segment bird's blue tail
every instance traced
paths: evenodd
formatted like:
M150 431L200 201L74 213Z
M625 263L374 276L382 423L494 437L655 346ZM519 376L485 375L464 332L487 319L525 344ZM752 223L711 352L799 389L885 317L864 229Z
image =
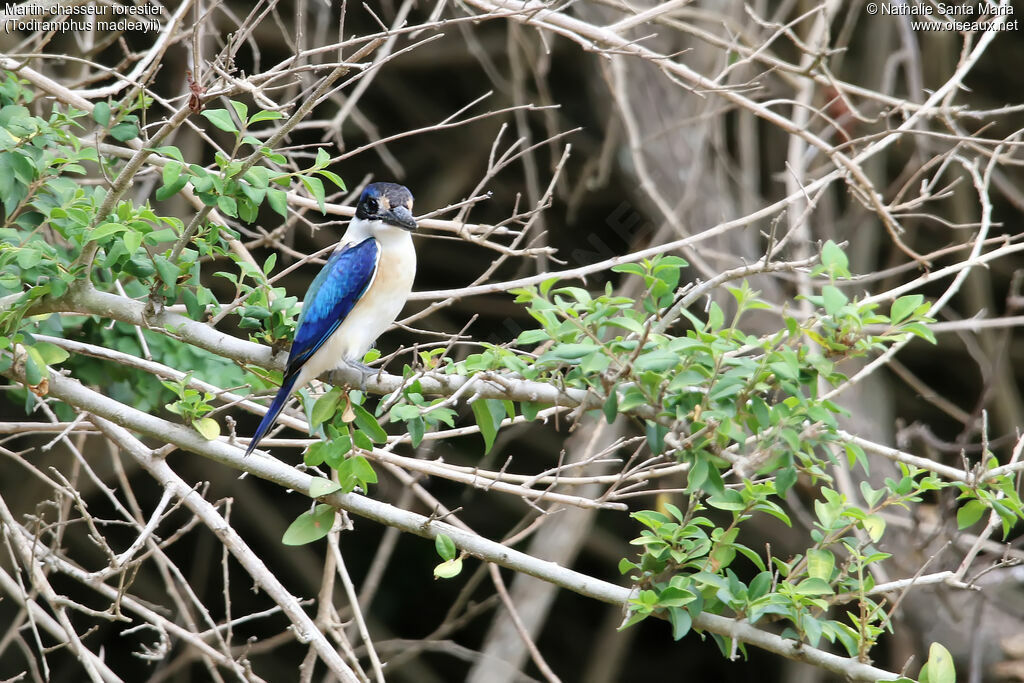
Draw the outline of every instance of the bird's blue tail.
M274 424L277 418L290 396L293 387L298 377L298 373L294 373L289 376L286 376L278 392L269 407L250 442L246 451L246 456L250 455Z

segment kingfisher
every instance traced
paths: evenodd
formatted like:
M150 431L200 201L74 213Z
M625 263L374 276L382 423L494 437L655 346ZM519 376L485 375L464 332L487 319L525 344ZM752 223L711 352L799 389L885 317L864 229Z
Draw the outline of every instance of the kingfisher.
M325 265L308 288L280 387L245 451L248 457L271 428L293 391L329 370L346 366L359 370L364 380L375 371L360 361L375 341L393 322L403 307L411 290L416 270L416 256L411 234L418 226L412 214L413 196L406 187L395 183L379 182L368 185L360 195L353 220Z

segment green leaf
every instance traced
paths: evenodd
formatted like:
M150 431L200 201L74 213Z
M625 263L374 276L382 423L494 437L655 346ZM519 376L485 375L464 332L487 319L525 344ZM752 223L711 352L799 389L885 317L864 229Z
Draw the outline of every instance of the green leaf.
M339 387L335 387L318 399L314 405L310 417L311 423L310 427L315 428L328 420L335 414L337 407L342 395L342 389Z
M776 476L776 491L780 497L784 497L786 493L796 482L798 478L798 473L795 467L790 466L779 470Z
M841 248L833 240L829 240L822 246L821 261L823 267L837 277L849 277L848 263L848 258Z
M492 447L501 422L505 415L505 408L502 401L494 399L478 399L471 404L475 419L485 441L485 449L484 454L488 453Z
M457 550L456 546L450 537L440 532L435 539L435 547L439 556L445 560L453 560L456 556Z
M420 417L416 417L406 422L408 433L410 438L410 442L413 448L417 448L422 441L425 435L425 431L426 427L424 419Z
M969 501L957 511L957 519L958 529L962 530L976 523L989 508L980 500L975 499Z
M618 413L618 397L614 388L609 391L609 395L603 405L602 410L608 424L612 424L616 420Z
M830 580L835 564L835 557L830 551L822 549L809 549L807 552L807 571L809 577L820 579L826 582Z
M219 210L228 216L236 218L238 217L238 205L236 199L230 196L220 195L217 199L217 205Z
M36 342L31 346L39 355L39 357L45 365L53 365L58 364L68 359L70 354L64 349L56 345L49 342Z
M730 511L741 511L747 508L748 506L740 492L733 489L723 489L721 493L717 493L709 497L707 500L708 505L715 508Z
M462 569L462 558L454 558L456 559L449 560L438 565L434 569L434 576L437 578L449 579L454 577L461 573Z
M153 152L172 158L183 164L184 162L183 156L178 148L174 146L162 146L151 149Z
M282 544L295 546L310 543L326 536L330 531L333 525L335 517L335 510L332 506L325 504L318 504L313 511L307 511L294 520L282 537Z
M869 507L874 508L885 495L886 493L885 489L880 489L876 490L871 488L870 484L866 481L861 481L860 488L862 494Z
M319 441L310 445L304 454L303 461L308 467L316 467L324 463L329 447L327 442Z
M792 588L795 594L802 595L807 595L811 596L815 595L832 594L833 591L829 583L819 578L807 578Z
M340 189L344 192L347 188L341 177L334 173L325 169L316 171L318 174L328 179L336 185Z
M275 267L277 258L277 252L272 252L265 262L262 268L264 275L269 275Z
M822 295L825 312L829 315L835 315L849 301L845 294L837 288L831 285L825 285L822 290Z
M163 201L173 196L179 192L184 188L188 181L186 177L178 177L173 183L164 185L157 189L155 195L157 200Z
M253 305L245 306L241 315L259 320L264 320L268 318L272 315L271 311L267 308L263 306Z
M631 318L624 316L619 316L608 320L607 324L620 327L638 335L642 335L644 331L643 325L639 322Z
M127 231L123 234L122 238L126 251L129 255L133 255L142 243L143 237L141 233L133 231Z
M205 438L210 442L220 436L221 430L217 421L209 417L204 417L193 421L192 426Z
M634 368L639 371L652 371L660 373L676 366L680 360L680 356L673 352L665 350L657 350L639 356L634 364Z
M156 255L153 260L155 267L159 274L161 279L167 286L171 287L175 286L179 272L180 272L177 266L171 263L168 259L161 255Z
M311 482L309 488L309 496L313 498L318 498L335 492L341 490L341 485L329 479L322 477L314 477Z
M122 122L110 128L110 135L121 142L126 142L139 136L139 132L138 128L134 123L126 122Z
M914 294L900 297L893 302L890 312L890 319L892 324L895 325L907 318L923 303L924 299L923 295L919 294Z
M267 200L271 208L280 215L284 217L288 216L287 194L285 191L270 187L267 191Z
M374 484L378 481L376 473L366 458L362 456L355 456L345 461L350 467L350 473L358 482L361 488L365 491L368 484Z
M951 655L945 647L938 643L932 643L929 649L929 658L922 670L920 676L921 683L956 683L956 675L954 663Z
M162 242L170 242L175 241L178 237L178 232L171 228L163 228L165 229L155 230L145 235L145 241L150 244L158 244Z
M208 119L216 127L223 131L236 134L239 132L227 109L217 108L219 109L207 109L203 111L201 115Z
M368 435L363 430L355 430L352 435L352 440L355 446L363 450L371 451L373 447L373 443Z
M421 416L420 415L421 410L417 405L399 404L391 408L390 413L391 421L408 421Z
M117 233L126 231L129 229L124 225L117 223L106 222L101 224L91 231L87 241L98 241Z
M708 310L708 330L715 331L721 329L724 324L724 314L720 306L715 302L713 300Z
M312 197L316 200L322 214L326 215L325 202L326 195L323 183L319 178L306 176L299 176L299 179L309 192Z
M355 415L355 422L359 429L367 435L374 443L379 444L385 443L387 439L387 433L378 423L374 417L362 406L354 403L351 406Z
M862 523L869 536L873 542L878 542L882 537L885 531L886 523L882 517L876 514L866 516Z
M906 324L900 327L902 332L908 332L933 344L937 343L935 336L933 331L925 325L921 323L914 322Z
M95 122L104 127L108 126L110 120L111 112L110 106L105 100L95 103L92 115Z
M669 430L666 426L647 420L645 427L645 432L648 446L653 454L660 455L664 450L664 439Z
M638 264L634 263L627 263L613 266L611 270L615 272L627 273L635 275L643 275L645 272L644 268Z
M229 100L229 102L236 113L238 117L241 121L246 121L248 108L246 104L233 100Z
M285 117L281 112L261 110L253 115L248 121L248 125L264 121L281 119Z
M535 329L533 330L526 330L520 333L516 340L516 344L521 345L535 344L550 339L550 335L546 330L540 329Z
M45 368L45 364L38 358L39 354L30 347L25 360L25 373L26 383L30 386L38 386L44 378L48 377Z
M822 633L822 621L811 614L804 613L800 619L799 623L803 630L807 641L812 647L817 647Z
M173 185L178 180L183 168L182 164L176 161L168 161L164 166L162 173L162 179L165 186Z
M33 268L41 262L43 258L42 252L29 246L18 249L16 259L19 267L24 270L28 270Z
M353 439L351 435L346 433L341 435L341 437L329 442L330 446L325 457L325 461L328 466L336 470L342 464L343 460L352 449ZM363 433L356 431L362 438L368 440Z
M668 610L669 620L672 626L673 636L674 640L678 641L688 633L692 624L692 618L689 612L683 608L679 607L673 607Z

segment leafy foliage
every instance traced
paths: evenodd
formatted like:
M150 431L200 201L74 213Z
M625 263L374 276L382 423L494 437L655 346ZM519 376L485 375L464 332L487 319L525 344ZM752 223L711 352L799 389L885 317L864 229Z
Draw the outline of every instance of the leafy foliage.
M101 377L115 397L149 410L168 401L150 374L122 367L109 371L109 364L82 357L58 357L33 342L33 332L87 340L139 356L138 330L118 323L109 329L86 317L56 314L24 321L29 308L69 295L75 287L90 286L104 292L122 288L125 295L163 305L182 303L191 317L200 321L209 315L237 315L238 325L263 342L279 346L292 336L298 311L297 298L267 282L276 260L273 256L260 270L229 248L238 233L209 221L187 231L181 220L161 215L149 202L140 206L125 198L114 203L109 214L98 215L109 193L103 185L80 185L74 179L89 172L117 176L117 159L99 159L94 146L84 145L78 135L90 124L84 112L55 106L49 118L34 117L27 108L33 95L17 77L6 73L0 84L0 282L0 351L24 347L26 368L33 387L45 386L48 365L65 364L85 379ZM296 179L307 187L319 188L318 201L323 203L322 183L303 172L279 172L254 164L238 178L243 162L217 155L213 170L185 164L177 147L165 146L151 150L163 165L162 186L155 192L156 200L166 200L190 184L203 203L251 223L263 201L279 212L284 210L285 189ZM237 366L226 366L215 355L176 341L171 335L141 332L146 342L170 367L201 368L204 377L227 386L243 384L245 375ZM141 99L128 108L98 102L91 117L101 132L123 142L138 136L138 113L149 104ZM231 261L236 269L213 273L235 286L237 305L222 306L200 264L210 259ZM280 113L261 111L245 119L245 105L235 102L233 108L248 126L280 118ZM329 160L322 149L308 173L317 173L343 186L340 178L324 168ZM254 145L269 163L284 163L284 158L263 145ZM226 110L210 110L207 118L222 131ZM220 433L212 419L189 414L203 423L206 435ZM255 140L237 130L235 151ZM0 364L12 362L5 355Z

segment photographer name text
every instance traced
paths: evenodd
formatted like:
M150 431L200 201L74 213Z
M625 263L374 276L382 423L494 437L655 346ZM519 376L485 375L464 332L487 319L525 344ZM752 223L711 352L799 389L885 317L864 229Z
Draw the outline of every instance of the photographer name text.
M1013 15L1014 9L1012 5L1000 6L992 6L982 2L975 4L948 4L938 3L934 5L928 4L893 4L883 2L879 5L880 15L941 16L984 16Z

